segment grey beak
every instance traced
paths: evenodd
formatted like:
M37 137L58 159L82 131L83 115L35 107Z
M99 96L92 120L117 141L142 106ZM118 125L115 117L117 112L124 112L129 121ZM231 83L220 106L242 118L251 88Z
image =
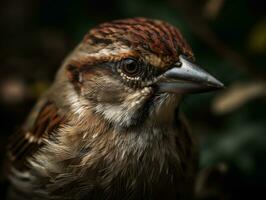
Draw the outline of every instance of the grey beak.
M182 55L179 57L181 66L180 65L175 66L164 73L161 80L159 82L159 90L163 92L176 93L187 93L206 92L210 91L224 88L224 86L221 82L204 70L192 62L188 60L185 56Z

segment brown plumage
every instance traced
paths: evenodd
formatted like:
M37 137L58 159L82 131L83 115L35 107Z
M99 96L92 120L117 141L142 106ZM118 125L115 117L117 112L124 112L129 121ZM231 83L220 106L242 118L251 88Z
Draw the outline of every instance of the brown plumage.
M178 109L184 93L204 91L222 87L221 83L206 72L188 62L194 58L192 52L179 31L174 27L162 21L140 18L120 20L102 24L92 29L78 46L64 62L58 72L54 83L51 87L41 98L33 110L19 133L15 134L11 139L8 153L10 170L9 175L11 185L9 199L20 199L190 199L193 195L194 182L197 166L197 152L192 138L184 122L179 115Z

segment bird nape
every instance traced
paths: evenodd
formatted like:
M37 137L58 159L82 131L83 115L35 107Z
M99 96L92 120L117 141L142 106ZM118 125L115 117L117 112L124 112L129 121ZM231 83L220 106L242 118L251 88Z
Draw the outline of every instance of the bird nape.
M8 177L11 184L10 188L9 199L160 199L193 199L194 184L197 171L197 149L193 138L188 129L187 125L177 111L185 94L209 91L223 88L223 84L195 64L192 51L177 28L163 21L141 18L133 18L104 23L92 29L87 33L82 41L62 64L51 87L40 99L19 132L13 135L9 147L7 164L9 168Z

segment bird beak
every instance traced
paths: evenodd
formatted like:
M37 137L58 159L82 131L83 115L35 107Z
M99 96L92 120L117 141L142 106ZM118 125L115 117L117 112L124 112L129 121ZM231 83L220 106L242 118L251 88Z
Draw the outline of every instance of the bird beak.
M224 88L224 86L221 82L204 70L192 62L188 60L185 56L182 55L178 58L180 58L180 63L172 68L166 71L162 76L158 83L159 87L159 91L163 92L174 93L191 93L206 92L210 91Z

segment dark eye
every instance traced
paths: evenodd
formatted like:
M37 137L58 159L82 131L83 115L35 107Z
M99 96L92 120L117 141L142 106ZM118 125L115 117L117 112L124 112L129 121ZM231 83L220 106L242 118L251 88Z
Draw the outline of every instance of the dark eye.
M130 58L123 60L121 64L121 68L122 72L128 76L133 77L140 75L142 71L141 67L137 61L137 60Z

